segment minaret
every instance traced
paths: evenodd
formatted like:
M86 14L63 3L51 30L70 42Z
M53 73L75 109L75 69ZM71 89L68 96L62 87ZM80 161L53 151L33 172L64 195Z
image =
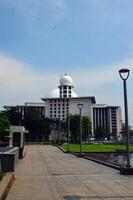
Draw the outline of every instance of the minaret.
M60 84L58 87L59 87L59 97L61 98L65 98L72 97L72 89L74 88L73 83L73 81L71 77L66 74L62 75L64 76L61 75Z

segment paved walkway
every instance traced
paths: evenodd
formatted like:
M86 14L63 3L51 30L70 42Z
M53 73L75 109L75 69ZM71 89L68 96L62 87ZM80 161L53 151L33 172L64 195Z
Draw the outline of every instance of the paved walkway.
M7 200L88 200L133 200L133 176L127 176L119 175L119 171L110 168L93 162L82 158L78 158L72 155L62 153L58 148L51 146L37 145L31 146L28 146L28 150L26 156L22 161L21 159L17 165L15 176L16 174L16 179L8 195Z

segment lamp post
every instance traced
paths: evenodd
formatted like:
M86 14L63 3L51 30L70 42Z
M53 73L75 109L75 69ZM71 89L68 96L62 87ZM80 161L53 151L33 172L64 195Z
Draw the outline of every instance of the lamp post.
M70 150L70 115L69 112L67 116L68 116L67 120L68 118L67 123L67 127L68 137L67 135L68 139L68 146L67 153L68 153L72 152Z
M59 122L59 128L58 126L59 130L58 128L59 134L59 139L58 137L59 141L59 145L61 145L61 123L60 118L58 118Z
M126 167L128 168L132 167L130 165L130 157L129 144L130 146L129 137L128 122L128 108L127 95L127 91L126 80L127 80L129 76L130 70L128 69L122 68L124 69L120 69L119 72L119 74L121 78L123 81L124 97L124 102L125 118L125 125L126 141L126 156L127 162Z
M82 156L82 124L81 111L83 107L83 104L79 103L81 104L78 104L79 111L80 119L80 156Z
M53 137L54 141L53 142L55 146L56 140L56 120L55 119L53 120L54 122L53 126L54 124L54 135L53 133L54 139Z

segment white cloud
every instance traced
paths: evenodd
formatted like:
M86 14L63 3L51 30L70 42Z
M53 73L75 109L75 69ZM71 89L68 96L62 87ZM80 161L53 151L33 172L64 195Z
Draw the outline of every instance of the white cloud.
M24 103L25 101L29 101L33 99L33 100L40 101L40 98L45 96L45 95L49 90L49 88L53 89L54 85L54 81L50 81L54 79L56 83L56 74L48 74L45 72L38 72L31 67L32 66L17 61L5 55L1 54L0 55L0 93L1 105L9 104L15 104Z

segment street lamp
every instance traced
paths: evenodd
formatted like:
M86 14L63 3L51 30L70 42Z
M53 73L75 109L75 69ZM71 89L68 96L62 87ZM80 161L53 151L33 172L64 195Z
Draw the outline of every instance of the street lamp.
M80 121L80 156L82 156L82 124L81 111L83 107L83 104L80 103L77 105L79 109Z
M56 142L56 119L54 119L53 122L54 122L53 125L54 130L52 131L54 131L53 134L54 138L53 139L54 146Z
M67 127L68 137L67 135L68 139L68 146L67 153L68 153L72 152L70 150L70 113L68 113L67 118Z
M130 70L128 69L122 68L124 69L120 69L119 72L119 74L121 78L123 81L124 97L124 102L125 118L125 125L126 141L126 156L127 160L126 167L128 168L132 167L130 165L130 157L129 144L130 146L129 137L128 122L128 108L127 95L127 91L126 80L127 80L129 76Z
M60 146L61 144L61 121L59 117L58 119L58 142Z

